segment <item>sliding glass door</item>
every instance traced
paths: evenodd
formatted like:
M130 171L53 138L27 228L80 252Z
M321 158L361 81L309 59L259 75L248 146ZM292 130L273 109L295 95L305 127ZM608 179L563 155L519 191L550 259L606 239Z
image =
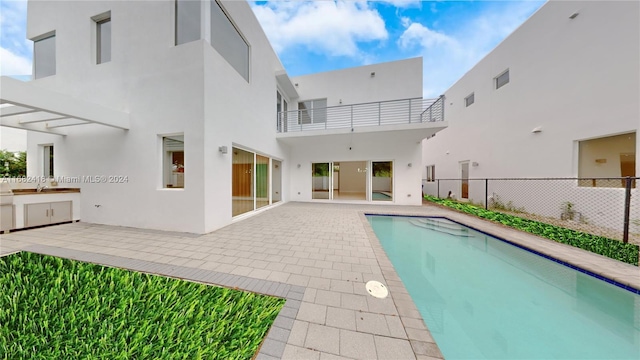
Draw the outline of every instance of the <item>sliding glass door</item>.
M372 201L393 201L393 161L338 161L322 163L312 163L312 199L347 200Z
M390 161L385 161L379 162L373 161L372 164L371 193L371 201L393 201L393 178L392 167L393 163Z
M261 208L282 200L281 191L282 178L281 161L269 158L269 157L235 147L233 147L232 164L232 216L237 216Z
M235 147L233 148L232 171L232 215L234 216L254 210L254 199L253 195L254 183L253 171L254 167L254 154L250 152Z
M331 189L332 172L330 171L331 167L331 163L312 163L312 199L330 199L331 197L330 189Z

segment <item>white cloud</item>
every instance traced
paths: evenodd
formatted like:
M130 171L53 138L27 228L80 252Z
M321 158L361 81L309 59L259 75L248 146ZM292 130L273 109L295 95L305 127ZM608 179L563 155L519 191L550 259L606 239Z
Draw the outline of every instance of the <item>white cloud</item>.
M31 51L32 43L26 39L26 21L27 1L23 0L3 0L0 4L0 75L26 75L31 74L32 70L31 65Z
M398 40L398 45L402 48L406 49L416 45L418 45L426 49L432 48L435 46L447 46L451 48L455 48L459 46L457 41L453 38L441 32L435 31L419 23L412 23L405 18L404 18L402 22L407 27Z
M384 20L378 12L363 1L339 1L294 2L270 1L263 5L253 4L253 10L275 50L281 52L294 46L303 46L312 52L332 56L363 57L358 44L364 42L373 42L386 40L388 36Z
M421 5L421 0L380 0L379 3L386 3L394 6L400 8L416 7L420 7Z
M31 60L25 57L20 56L15 54L10 50L0 47L0 75L5 76L23 75L27 75L32 73L32 69Z
M397 46L404 51L416 50L418 55L424 56L424 83L423 96L428 97L434 97L440 95L474 65L496 46L498 42L515 30L533 11L539 7L541 3L528 1L521 3L506 3L498 9L490 7L483 12L470 19L460 22L458 27L452 32L437 31L423 24L412 21L406 18L401 18L401 24L406 28L397 41Z

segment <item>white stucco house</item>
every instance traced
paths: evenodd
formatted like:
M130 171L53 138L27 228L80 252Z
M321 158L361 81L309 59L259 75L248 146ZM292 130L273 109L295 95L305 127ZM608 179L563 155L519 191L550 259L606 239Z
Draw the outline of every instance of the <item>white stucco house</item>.
M12 196L13 228L32 226L36 210L51 216L54 202L71 201L69 218L94 223L197 233L207 233L250 215L288 201L346 202L415 205L421 204L421 140L447 127L442 111L443 99L422 99L422 58L417 58L292 78L290 79L246 1L213 1L164 0L160 1L31 1L28 5L27 37L34 42L34 78L26 83L2 77L1 125L28 130L28 180L11 185L15 190L47 186L47 191ZM65 194L60 188L79 188L81 193Z
M427 178L427 166L435 165L436 178L461 178L464 166L470 178L501 177L614 177L639 174L635 160L638 145L635 139L640 122L640 3L625 1L549 1L445 92L445 110L448 128L423 142L423 178ZM627 165L620 154L632 155Z
M448 128L423 141L423 163L424 193L444 197L451 191L459 198L485 203L485 182L472 180L486 178L590 178L638 176L637 156L639 143L635 140L640 124L640 4L636 1L549 1L445 92L445 111ZM557 181L493 181L488 184L488 196L499 195L503 202L512 201L515 207L526 207L525 211L557 218L563 203L570 202L576 206L590 223L620 229L625 195L622 180ZM632 218L640 217L638 206L632 206ZM634 189L632 199L636 205L640 205ZM464 179L460 181L433 181L437 179Z

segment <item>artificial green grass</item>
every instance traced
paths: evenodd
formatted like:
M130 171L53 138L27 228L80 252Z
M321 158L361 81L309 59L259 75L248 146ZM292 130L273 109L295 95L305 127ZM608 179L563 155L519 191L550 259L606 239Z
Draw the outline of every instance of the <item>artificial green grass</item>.
M435 203L486 219L501 223L501 224L555 241L569 245L627 263L638 266L639 253L639 249L638 245L627 243L604 237L585 233L574 230L502 213L488 210L468 204L459 203L451 200L438 198L426 195L425 199Z
M0 257L0 359L68 359L89 358L112 359L251 359L284 303L283 299L103 266L25 252Z

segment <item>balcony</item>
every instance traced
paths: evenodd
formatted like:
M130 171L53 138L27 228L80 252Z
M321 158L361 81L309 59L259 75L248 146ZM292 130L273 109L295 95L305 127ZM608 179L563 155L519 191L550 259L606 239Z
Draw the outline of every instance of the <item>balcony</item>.
M441 126L423 126L444 121L444 96L434 99L426 99L418 98L335 106L323 108L303 109L282 112L278 112L277 127L277 132L283 134L298 133L312 131L316 134L329 133L355 132L357 128L367 128L362 130L367 132L376 131L385 131L396 128L400 129L423 128L437 128ZM399 125L413 125L408 127Z

